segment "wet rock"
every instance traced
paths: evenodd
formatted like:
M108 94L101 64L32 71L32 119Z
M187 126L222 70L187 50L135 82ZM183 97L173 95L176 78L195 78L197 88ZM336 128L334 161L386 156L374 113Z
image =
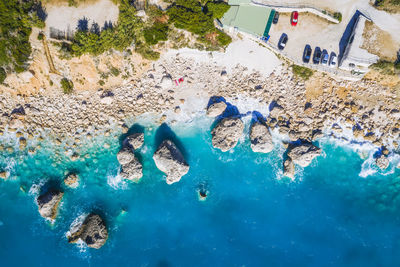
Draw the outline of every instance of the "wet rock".
M212 104L208 107L206 115L209 117L216 117L222 114L225 110L227 106L228 105L224 102L217 102Z
M284 161L283 166L284 171L283 175L293 180L294 180L295 176L295 166L291 158L290 157L286 157L288 158Z
M376 165L382 170L384 170L388 168L389 166L389 161L386 156L382 154L380 157L376 158Z
M314 145L310 143L302 143L304 144L290 146L288 150L288 156L292 159L294 163L302 167L306 167L311 163L313 159L321 154L322 150Z
M264 124L260 123L256 122L258 123L254 123L251 127L250 132L251 147L254 152L264 153L268 153L272 151L274 147L274 145L272 141L272 137L267 126Z
M8 175L9 174L5 171L1 171L0 174L0 179L7 179Z
M181 177L185 175L189 170L189 166L186 162L181 152L172 141L168 140L164 140L161 144L155 153L154 152L153 158L158 169L165 173L167 175L166 182L170 184L180 181Z
M142 165L139 160L135 157L129 163L122 165L122 167L120 175L125 179L133 181L136 181L142 178L143 174Z
M47 192L41 195L37 198L37 202L40 215L44 218L54 220L56 217L58 212L58 208L59 204L61 201L64 193L58 190L52 189Z
M142 133L136 133L134 134L129 136L123 141L124 146L129 146L133 149L136 150L142 147L144 143L144 134Z
M79 178L77 174L72 173L68 175L64 180L64 184L69 187L72 188L77 188L79 185Z
M68 237L68 243L76 243L79 239L86 243L87 246L93 248L98 249L102 247L106 242L108 238L108 233L106 225L103 219L97 214L91 213L85 219L81 225L75 229L70 229L71 233Z
M134 154L133 154L131 149L129 147L125 146L118 152L117 157L118 161L121 165L125 165L128 164L134 160L135 158Z
M219 122L218 125L211 131L212 137L212 141L213 147L217 148L224 152L228 151L236 146L243 132L244 126L243 122L238 118L226 118Z

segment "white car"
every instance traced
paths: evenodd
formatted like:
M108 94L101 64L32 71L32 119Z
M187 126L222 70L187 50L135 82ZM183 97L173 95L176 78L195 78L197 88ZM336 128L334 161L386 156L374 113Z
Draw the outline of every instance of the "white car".
M337 65L337 57L335 53L333 51L330 56L329 65L331 68L335 68Z

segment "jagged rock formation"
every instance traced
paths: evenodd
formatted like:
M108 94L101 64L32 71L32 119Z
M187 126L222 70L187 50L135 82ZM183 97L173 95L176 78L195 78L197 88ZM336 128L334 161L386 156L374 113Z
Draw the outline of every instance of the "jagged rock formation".
M59 203L60 203L64 193L58 190L52 189L47 192L41 195L37 198L37 202L40 215L44 218L47 219L53 220L57 217Z
M388 168L389 166L389 161L386 156L382 154L380 157L376 158L376 165L382 170L384 170Z
M221 101L222 102L217 102L210 105L207 110L207 113L206 113L208 117L216 117L222 114L225 110L227 106L227 104L226 103Z
M77 174L72 173L68 175L64 180L64 184L69 187L74 188L78 187L79 185L79 178Z
M168 140L164 140L156 151L153 156L154 161L158 169L165 173L167 175L166 182L170 184L180 181L181 177L185 175L189 170L189 166L186 162L181 152L172 141Z
M92 213L87 216L83 222L68 238L68 243L74 243L81 239L87 246L93 248L98 249L102 247L106 242L108 238L108 233L106 225L103 219L99 215Z
M283 175L293 180L294 180L295 176L295 166L291 158L289 157L287 157L283 164L283 168L284 172Z
M213 147L217 148L224 152L225 152L235 147L243 133L244 125L240 118L226 118L221 121L218 124L211 132L212 136L212 141Z
M288 150L288 155L292 160L294 163L302 167L306 167L311 163L313 159L321 154L322 150L319 148L310 143L302 143L304 144L290 146Z
M270 133L267 125L257 122L258 123L254 123L251 127L250 132L251 147L254 152L267 153L271 152L273 150L274 146L272 139L272 137Z
M124 140L123 144L124 146L128 146L132 148L134 150L136 150L142 147L144 143L144 134L142 133L136 133L129 136Z

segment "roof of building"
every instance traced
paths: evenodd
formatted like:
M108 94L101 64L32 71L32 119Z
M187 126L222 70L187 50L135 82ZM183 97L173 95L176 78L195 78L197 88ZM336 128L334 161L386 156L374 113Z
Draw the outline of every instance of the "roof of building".
M232 5L231 7L222 19L222 23L229 26L233 27L237 27L239 30L259 36L264 36L268 35L269 29L272 21L271 14L273 18L274 13L270 8L248 4L247 5L248 0L231 0L228 4L235 3L240 3L237 5Z

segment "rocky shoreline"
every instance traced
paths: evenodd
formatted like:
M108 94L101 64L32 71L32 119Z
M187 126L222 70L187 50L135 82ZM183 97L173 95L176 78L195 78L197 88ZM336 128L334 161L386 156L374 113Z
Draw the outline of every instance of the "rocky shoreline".
M269 110L269 114L262 114L265 118L265 123L270 130L278 129L280 134L287 135L291 142L299 140L310 142L317 140L325 133L340 138L343 131L352 131L354 140L361 142L370 142L378 149L397 149L400 130L399 96L389 88L382 87L379 83L363 80L358 82L338 81L320 74L309 81L304 82L294 77L289 66L284 66L270 75L264 75L249 70L245 67L237 65L230 71L214 62L210 55L209 62L197 62L178 54L163 58L154 64L152 68L140 78L129 84L109 90L87 91L67 95L61 94L27 96L29 97L0 95L0 107L3 113L0 118L1 134L5 131L17 132L21 149L27 148L27 140L36 138L43 139L40 129L47 129L56 142L66 139L73 140L72 148L79 146L84 138L90 138L101 131L106 136L117 129L124 133L130 128L126 120L145 114L155 114L161 123L165 121L172 124L177 120L169 118L168 114L180 114L184 108L188 109L186 101L191 98L208 99L213 96L223 96L233 103L240 98L250 98L255 99ZM205 106L190 107L191 111L205 112ZM184 82L176 86L173 80L176 77L182 77ZM210 115L216 115L222 107L217 107Z

